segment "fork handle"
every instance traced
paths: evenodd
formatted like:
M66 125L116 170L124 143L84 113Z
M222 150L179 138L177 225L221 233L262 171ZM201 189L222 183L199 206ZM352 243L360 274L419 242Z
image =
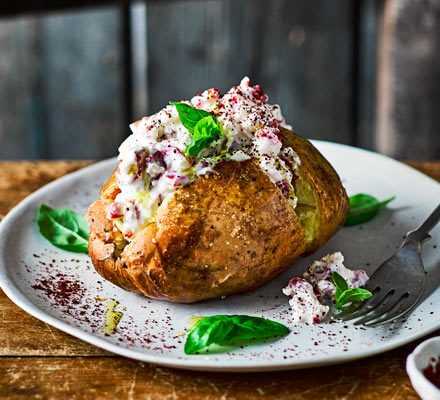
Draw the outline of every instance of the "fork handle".
M440 220L440 203L435 210L431 214L420 227L413 231L408 232L405 242L412 239L422 242L425 240L430 238L429 232L435 227Z

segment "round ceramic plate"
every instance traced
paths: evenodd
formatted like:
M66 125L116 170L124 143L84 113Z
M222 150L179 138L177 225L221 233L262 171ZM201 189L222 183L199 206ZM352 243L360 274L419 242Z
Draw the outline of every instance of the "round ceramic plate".
M224 371L257 371L300 368L345 362L386 351L411 341L440 327L440 287L440 226L433 231L432 238L423 248L423 258L428 274L428 286L423 300L410 316L392 324L376 328L356 327L348 322L335 322L316 325L293 324L290 318L288 298L282 294L282 289L291 277L300 275L311 261L331 252L342 250L349 268L364 268L370 273L399 246L405 233L419 225L437 205L440 199L440 185L424 175L398 162L377 154L346 146L318 141L314 143L339 173L348 193L366 192L382 199L395 195L396 199L373 220L363 225L343 228L322 248L311 257L299 260L294 266L269 284L253 292L196 304L186 305L151 300L123 290L106 281L97 274L87 256L63 251L50 245L37 231L34 218L37 206L42 203L55 207L71 208L81 213L85 212L89 204L98 197L99 189L116 166L116 159L107 160L66 176L42 188L23 201L5 217L0 228L0 284L5 293L19 306L37 318L85 341L117 354L140 360L178 368ZM264 317L284 323L291 328L291 333L278 341L238 349L224 354L186 356L184 352L185 333L193 316L206 316L214 314L245 314ZM123 316L115 334L107 336L102 332L106 310L106 300L118 300Z

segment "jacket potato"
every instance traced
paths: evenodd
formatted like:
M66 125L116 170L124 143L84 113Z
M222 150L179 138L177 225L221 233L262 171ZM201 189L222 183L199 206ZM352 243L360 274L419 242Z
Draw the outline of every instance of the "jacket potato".
M300 256L312 253L326 242L344 223L349 207L347 195L335 170L311 143L288 129L280 127L282 148L292 147L300 159L300 164L293 174L292 184L294 191L296 208L253 160L219 162L212 173L198 177L190 183L179 188L158 207L154 220L144 226L127 240L113 220L109 219L106 209L121 191L114 173L102 188L100 198L90 206L87 216L90 225L89 254L97 271L106 279L127 290L137 292L152 298L185 303L189 303L253 290L267 283L294 263Z

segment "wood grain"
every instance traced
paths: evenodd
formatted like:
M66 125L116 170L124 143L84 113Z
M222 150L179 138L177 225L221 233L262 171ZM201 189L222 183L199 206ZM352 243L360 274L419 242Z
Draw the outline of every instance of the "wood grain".
M418 399L405 372L405 358L422 339L390 352L356 362L315 369L255 374L220 374L178 370L162 368L112 355L68 335L37 320L15 306L4 294L0 292L0 399L25 399L29 398L54 399L180 399L244 400L264 398L269 399L332 399L363 400L376 399L391 400ZM90 163L86 161L78 162L57 161L53 162L0 162L0 213L5 213L24 197L41 186L56 178ZM425 172L440 181L440 162L408 162L413 166ZM439 331L429 336L439 335Z
M123 3L127 0L16 0L13 2L4 2L0 3L0 16L9 16L17 14L25 14L39 12L57 11L67 9L67 10L72 9L110 5L116 3Z
M38 163L26 161L18 162L4 162L0 162L0 218L2 218L11 208L28 195L42 186L59 177L83 167L91 163L90 161L77 161L73 162L65 161L40 162Z
M417 169L421 172L427 175L440 182L440 162L438 161L421 161L417 162L411 161L406 161L406 163L413 167Z
M39 127L43 124L39 110L41 100L37 94L39 87L38 70L35 60L40 49L35 39L41 29L38 20L22 18L14 21L1 21L0 38L1 57L0 66L0 91L1 95L0 102L0 140L2 144L0 148L0 157L14 159L21 157L36 158L42 150L43 144L33 139L42 133Z
M1 344L0 351L0 356L74 356L103 355L110 354L105 351L81 341L38 320L31 316L14 305L0 289L0 314L1 318L0 331Z
M380 41L380 48L378 74L379 91L378 96L378 116L377 150L394 157L417 159L431 158L438 159L440 155L440 113L438 112L440 100L440 60L438 56L440 49L440 1L408 0L386 0L385 4Z
M271 102L280 104L287 119L296 131L308 137L350 143L355 139L352 130L352 57L353 51L352 30L354 25L352 12L353 2L347 0L306 2L299 0L245 0L241 1L225 0L194 1L182 2L153 2L147 4L150 112L156 112L167 104L170 99L177 100L189 98L208 87L217 87L223 92L239 82L247 74L254 83L260 83L268 94Z
M364 0L360 2L345 0L307 2L303 0L192 0L170 1L151 0L136 9L126 0L30 0L18 0L0 5L0 159L104 158L114 154L118 145L129 132L126 120L130 114L137 118L160 109L172 99L189 98L198 91L214 86L224 91L247 74L266 89L272 101L280 104L287 119L297 131L309 137L359 145L401 158L438 158L440 154L439 88L440 0ZM121 10L135 22L131 27L124 25ZM131 32L133 41L121 40Z
M0 398L26 399L30 397L45 399L153 399L234 400L265 399L273 400L334 399L359 400L375 399L388 400L414 400L418 398L409 384L404 367L405 357L401 355L391 354L384 361L383 356L369 359L359 363L351 363L334 367L272 373L246 374L221 374L173 370L117 357L35 358L0 358Z
M16 159L24 157L29 159L72 158L106 158L114 155L119 144L130 131L123 120L122 95L122 52L119 37L119 12L117 8L87 11L22 17L11 20L0 20L0 106L0 159Z

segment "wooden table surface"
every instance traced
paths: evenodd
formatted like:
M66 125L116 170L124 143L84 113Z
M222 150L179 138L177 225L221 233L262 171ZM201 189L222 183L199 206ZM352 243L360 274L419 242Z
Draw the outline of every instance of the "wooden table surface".
M230 374L184 371L158 367L113 355L74 338L32 317L17 307L0 291L0 398L25 399L29 398L46 399L208 399L318 399L418 399L405 372L405 359L419 341L377 356L351 363L315 369L269 373L245 374ZM88 162L0 162L0 212L1 218L18 202L36 189L54 179L88 164ZM411 165L440 181L440 162L411 163Z

